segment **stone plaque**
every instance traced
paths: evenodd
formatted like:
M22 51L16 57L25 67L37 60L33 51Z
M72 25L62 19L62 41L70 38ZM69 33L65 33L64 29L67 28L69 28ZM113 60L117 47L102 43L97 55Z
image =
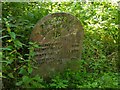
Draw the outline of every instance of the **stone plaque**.
M53 73L61 72L65 70L66 68L77 69L74 67L78 67L73 63L77 60L80 60L81 56L82 49L83 33L83 28L80 22L77 18L72 15L68 13L55 13L48 15L43 18L39 21L38 22L35 26L31 34L30 39L33 42L37 42L40 46L42 48L35 48L36 56L35 54L35 59L37 62L36 66L39 68L33 71L35 72L32 74L38 74L44 77L49 77L53 75L55 74ZM70 63L71 61L71 65ZM70 68L69 66L70 64Z

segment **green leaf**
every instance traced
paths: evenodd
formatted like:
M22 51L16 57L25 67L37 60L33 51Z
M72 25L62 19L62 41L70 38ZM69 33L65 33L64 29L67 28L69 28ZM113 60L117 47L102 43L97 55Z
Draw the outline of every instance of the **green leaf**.
M34 53L31 49L29 54L31 57L35 56L35 51Z
M0 72L0 77L2 77L2 72Z
M28 67L28 73L31 74L33 69L31 68L33 67Z
M5 48L0 48L0 50L6 50L11 51L13 47L11 46L9 46Z
M20 81L16 83L16 86L21 86L23 82L21 81Z
M16 34L13 32L11 32L9 33L12 39L15 39L16 38Z
M40 48L40 46L36 44L32 46L36 47L34 48Z
M27 76L23 76L22 79L25 84L26 84L30 83L32 79Z
M0 37L0 39L2 39L8 37L8 35L7 35Z
M27 42L31 45L35 43L32 42Z
M16 40L14 41L15 47L22 47L23 44L18 40Z
M10 78L14 78L13 73L9 73L8 75Z
M27 73L26 69L23 67L21 67L19 73L19 74L26 75Z
M7 61L6 60L6 65L11 64L14 60L15 59L11 59Z
M22 78L23 82L27 82L25 81L29 80L28 76L23 76Z
M7 80L8 77L2 75L1 79L2 77L3 79L6 78Z
M2 58L2 52L0 52L0 58ZM1 61L1 60L0 59L0 61Z
M51 88L52 87L58 86L54 83L50 84Z
M92 88L93 86L94 88L98 86L98 83L97 82L93 82L92 84Z
M39 75L36 75L33 79L37 81L42 82L43 81L42 77L41 79Z

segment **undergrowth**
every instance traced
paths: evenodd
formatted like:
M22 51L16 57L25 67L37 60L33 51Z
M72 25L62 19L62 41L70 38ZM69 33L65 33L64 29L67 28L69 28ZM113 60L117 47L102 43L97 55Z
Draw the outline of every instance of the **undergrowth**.
M118 59L117 55L118 43L118 9L117 5L114 5L110 3L104 2L91 2L87 3L81 2L62 2L60 3L56 2L54 3L50 2L42 3L44 2L32 3L23 2L19 3L15 2L14 3L10 2L4 2L2 6L2 37L0 37L2 40L2 53L0 53L0 56L2 56L2 74L0 74L2 78L3 82L3 89L5 89L9 88L12 90L18 88L18 89L23 88L118 88L118 78L117 65ZM37 21L43 17L50 13L54 13L55 12L68 12L77 17L81 22L84 28L84 38L82 55L82 59L79 61L80 65L80 69L77 71L72 71L68 69L63 72L64 73L59 73L53 77L48 80L45 80L38 75L32 76L31 75L34 69L38 68L33 66L31 63L36 61L33 58L35 54L34 49L35 48L39 48L39 46L38 45L34 43L29 41L29 37L32 30Z

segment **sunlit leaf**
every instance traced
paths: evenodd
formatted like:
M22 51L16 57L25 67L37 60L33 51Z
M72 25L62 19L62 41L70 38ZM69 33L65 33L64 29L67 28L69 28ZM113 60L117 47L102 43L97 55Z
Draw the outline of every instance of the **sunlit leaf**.
M9 33L12 39L15 39L16 38L16 34L13 32L11 32Z

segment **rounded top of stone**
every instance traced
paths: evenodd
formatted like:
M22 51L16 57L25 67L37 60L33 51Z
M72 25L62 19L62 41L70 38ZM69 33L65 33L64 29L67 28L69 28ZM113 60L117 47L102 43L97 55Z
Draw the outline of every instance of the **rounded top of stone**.
M72 15L68 13L62 12L56 12L58 13L53 13L48 15L44 17L40 20L37 23L34 28L32 32L30 40L31 39L33 41L40 42L44 42L46 38L47 41L54 39L58 37L62 37L68 35L72 34L70 33L74 33L79 30L82 34L83 32L83 28L80 22L77 18ZM56 32L58 33L55 33Z

